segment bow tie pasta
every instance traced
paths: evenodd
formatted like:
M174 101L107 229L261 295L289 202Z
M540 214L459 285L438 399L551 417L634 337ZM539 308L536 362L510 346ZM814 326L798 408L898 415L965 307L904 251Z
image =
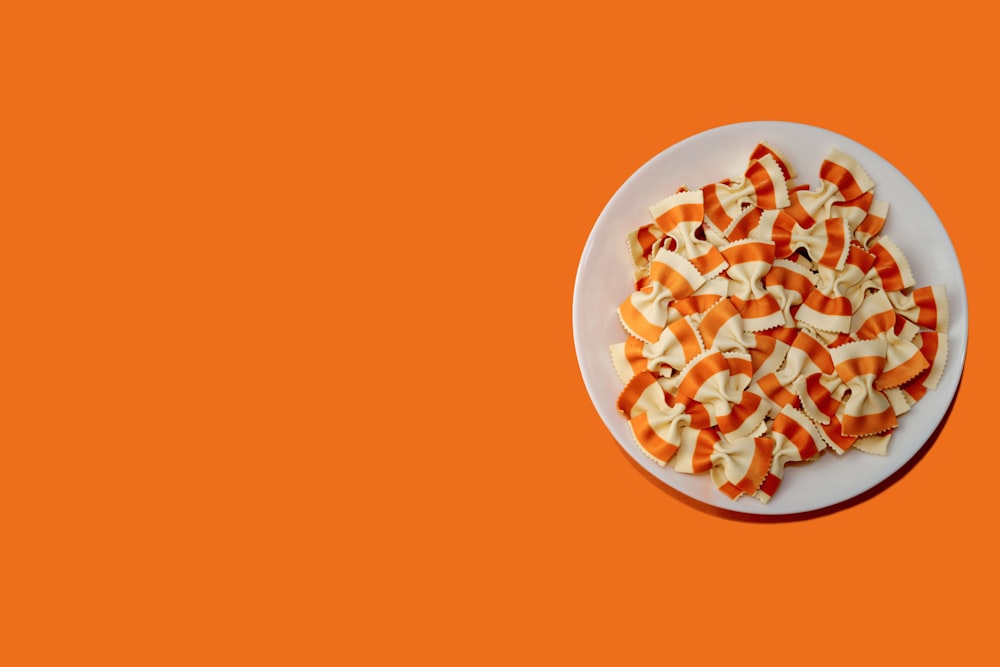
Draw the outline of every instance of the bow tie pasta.
M795 183L796 172L777 150L763 142L753 149L744 173L694 190L683 189L650 207L651 220L628 235L626 245L634 267L635 291L623 300L617 311L627 340L611 346L611 361L625 385L617 403L641 450L656 463L689 474L706 473L720 491L734 499L747 495L767 503L779 490L788 463L800 464L853 449L884 456L899 418L940 381L947 355L948 303L943 285L917 287L906 257L883 231L890 205L874 198L875 184L857 160L834 148L820 166L817 187Z

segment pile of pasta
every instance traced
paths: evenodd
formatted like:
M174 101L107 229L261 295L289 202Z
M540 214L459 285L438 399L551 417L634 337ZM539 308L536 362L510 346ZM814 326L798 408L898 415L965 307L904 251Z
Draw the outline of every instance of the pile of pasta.
M940 382L947 356L948 307L944 286L916 287L910 267L899 248L882 232L889 204L874 198L874 182L857 161L836 149L820 165L818 186L795 185L796 173L776 149L762 142L752 152L744 174L691 191L685 187L651 207L652 221L627 235L628 250L635 267L635 289L617 309L628 340L611 346L612 361L625 386L617 402L641 450L656 463L687 473L708 473L718 489L734 499L748 494L765 503L778 491L788 463L813 461L829 450L841 456L851 449L884 456L899 418Z

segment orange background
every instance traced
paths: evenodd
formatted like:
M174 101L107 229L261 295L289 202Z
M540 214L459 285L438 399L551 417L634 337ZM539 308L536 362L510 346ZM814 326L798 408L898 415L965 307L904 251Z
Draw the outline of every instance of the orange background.
M901 3L766 3L673 4L468 3L288 4L148 3L5 10L0 26L3 92L0 203L3 344L0 475L0 665L616 664L621 662L823 664L935 661L976 664L992 653L998 579L993 434L978 417L997 411L990 339L996 163L996 21L967 1L923 13ZM973 329L963 383L946 427L918 465L885 491L846 510L805 521L761 525L721 518L682 503L641 476L599 421L577 369L569 316L576 266L592 224L619 184L654 154L690 135L731 121L785 119L826 127L863 143L892 162L920 188L945 223L966 275Z

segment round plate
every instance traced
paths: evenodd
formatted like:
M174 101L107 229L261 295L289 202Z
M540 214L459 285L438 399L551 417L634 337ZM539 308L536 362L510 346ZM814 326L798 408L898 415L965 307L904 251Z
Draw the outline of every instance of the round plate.
M667 485L696 500L721 509L756 515L796 514L825 508L846 501L876 486L899 469L916 454L942 421L958 388L966 352L968 330L967 295L955 250L937 215L915 186L886 160L859 143L831 131L795 123L768 121L728 125L697 134L663 151L636 171L615 193L595 223L582 254L575 283L573 303L574 342L583 379L598 413L618 442L638 464ZM616 307L633 291L632 268L625 241L628 232L652 221L648 207L685 185L693 188L742 174L754 146L764 140L783 154L797 174L796 183L817 187L819 167L831 149L837 148L858 160L875 182L875 198L889 202L889 212L883 232L899 246L909 261L917 285L945 285L950 309L948 364L938 387L928 393L900 418L886 457L849 450L842 456L826 451L816 462L789 467L775 496L766 505L747 495L734 501L717 490L708 474L688 475L657 465L640 451L623 416L614 407L623 386L610 361L609 346L627 338L617 318Z

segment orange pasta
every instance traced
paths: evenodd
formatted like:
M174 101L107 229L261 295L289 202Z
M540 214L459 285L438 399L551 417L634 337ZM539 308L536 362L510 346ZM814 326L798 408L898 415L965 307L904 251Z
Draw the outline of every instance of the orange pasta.
M881 433L895 427L897 423L894 411L886 396L873 386L885 367L887 344L885 340L871 340L850 343L831 350L831 354L837 374L846 385L849 396L844 405L844 413L840 420L843 426L843 435L863 436Z
M895 330L896 320L900 317L895 311L885 291L875 291L867 296L854 314L852 324L852 334L861 340L884 339L887 345L886 362L881 374L875 381L875 389L883 389L897 387L913 378L930 365L917 346L897 334Z
M775 257L786 258L797 250L802 249L819 264L835 269L841 269L846 260L851 233L847 221L841 218L830 218L820 223L811 223L808 228L782 210L764 212L756 229L758 236L771 239L775 248Z
M727 274L730 280L729 295L732 304L742 317L744 326L747 331L760 331L784 324L781 306L763 284L763 278L770 270L775 257L773 243L748 239L728 244L722 248L722 254L728 265Z
M840 333L849 333L854 308L859 305L864 296L864 282L876 258L859 246L853 244L849 246L846 262L840 270L821 265L817 265L817 284L806 297L801 308L796 312L796 317L801 323L822 331Z
M661 248L651 262L649 272L650 284L629 296L621 305L618 311L621 322L630 334L647 342L653 342L658 340L663 329L667 325L668 317L667 306L673 301L691 295L705 280L701 273L688 261L676 252Z
M710 243L697 237L697 231L703 226L704 216L704 206L703 193L699 191L679 192L654 205L651 209L654 220L664 234L671 237L676 243L676 252L691 262L705 278L713 277L725 269L725 262L718 250Z
M772 428L772 436L774 447L771 453L771 463L766 477L756 492L758 499L765 502L774 495L783 478L785 465L790 462L801 462L816 458L827 445L815 425L801 412L789 406L785 406L773 421Z
M715 227L719 233L725 233L733 221L740 216L746 206L757 207L767 210L786 207L790 203L784 171L772 152L762 152L759 158L751 158L748 168L740 179L711 184L702 188L706 220Z
M790 192L790 204L787 208L787 213L805 226L810 226L818 221L823 221L835 216L832 209L835 204L859 199L874 188L874 183L860 165L852 158L839 151L833 150L821 166L820 171L821 186L816 190L799 189Z
M636 288L619 306L618 315L628 337L610 348L613 366L625 385L617 404L643 454L682 473L707 473L719 490L734 499L747 495L766 503L778 492L788 463L807 463L829 450L840 456L851 450L885 456L899 418L939 382L947 359L948 303L943 286L917 287L903 252L883 233L890 205L875 198L874 183L857 160L834 149L819 168L819 188L794 184L795 172L777 150L761 142L753 150L744 173L694 190L683 188L649 208L652 220L629 233L626 246L633 265Z

